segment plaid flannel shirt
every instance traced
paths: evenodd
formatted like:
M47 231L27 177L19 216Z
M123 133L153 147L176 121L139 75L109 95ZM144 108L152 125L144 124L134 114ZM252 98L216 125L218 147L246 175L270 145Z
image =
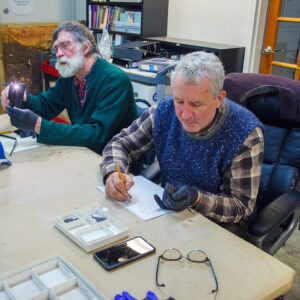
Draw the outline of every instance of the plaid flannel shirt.
M248 136L234 158L232 164L223 175L223 180L220 189L220 193L216 194L200 190L200 200L195 209L202 214L219 222L230 223L236 223L242 220L252 212L255 204L259 186L263 157L264 141L262 129L258 126ZM127 172L131 162L139 158L141 154L147 151L153 147L154 118L156 107L154 106L145 111L141 117L133 122L128 128L124 129L109 142L103 151L103 161L100 167L104 177L111 172L115 171L115 165L118 165L122 172Z

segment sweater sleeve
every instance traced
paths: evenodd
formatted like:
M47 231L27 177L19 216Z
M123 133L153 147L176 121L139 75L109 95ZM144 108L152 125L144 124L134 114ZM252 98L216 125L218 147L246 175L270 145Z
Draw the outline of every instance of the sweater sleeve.
M33 111L38 111L43 118L39 135L37 141L41 143L74 146L82 146L87 147L100 154L108 140L122 128L129 125L129 115L132 115L132 111L128 111L133 97L132 87L129 80L124 76L118 76L118 74L111 74L107 76L106 84L101 86L97 85L91 86L88 92L89 101L94 103L94 108L92 112L82 117L82 121L72 125L56 123L48 119L56 115L63 107L58 100L59 99L51 96L60 95L58 91L59 85L55 85L56 95L50 91L50 96L46 100L39 98L44 103L35 103Z
M130 163L138 159L142 153L147 152L153 145L153 136L154 118L156 107L152 105L152 107L144 111L141 117L134 121L128 128L124 129L109 142L103 151L103 160L100 166L103 176L105 182L106 175L115 170L115 167L117 164L122 172L127 172Z
M245 217L250 215L253 210L256 201L259 185L263 160L264 139L261 128L257 127L247 138L239 151L235 157L229 169L223 174L223 183L220 188L222 193L218 194L214 194L200 190L200 200L195 208L199 212L220 222L229 223L235 223L239 222Z
M61 78L56 81L55 87L50 88L45 92L40 93L40 94L35 96L27 93L27 101L23 102L23 108L27 108L31 110L36 113L43 118L49 120L55 117L65 109L64 98L64 90Z

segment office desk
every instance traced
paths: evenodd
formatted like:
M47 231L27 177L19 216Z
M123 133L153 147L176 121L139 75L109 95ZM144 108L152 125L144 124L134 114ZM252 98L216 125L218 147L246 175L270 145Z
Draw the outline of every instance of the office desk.
M172 296L177 299L270 299L288 291L291 287L295 271L274 258L228 232L199 214L187 211L180 213L170 213L155 219L143 221L116 203L107 199L96 188L102 181L99 172L100 156L84 148L70 147L47 146L12 154L11 158L13 165L0 170L0 274L56 253L60 254L75 267L109 299L124 290L128 291L138 299L143 299L147 290L153 290L161 300ZM129 238L140 234L157 248L156 254L116 270L108 272L95 262L91 254L88 254L54 227L54 218L82 207L95 204L97 202L108 208L113 216L129 227ZM191 263L184 259L178 262L161 262L159 280L167 285L163 288L157 288L155 282L155 270L158 256L169 247L179 248L185 256L189 250L197 248L204 250L212 261L219 283L219 291L216 298L210 292L214 287L214 281L208 265Z

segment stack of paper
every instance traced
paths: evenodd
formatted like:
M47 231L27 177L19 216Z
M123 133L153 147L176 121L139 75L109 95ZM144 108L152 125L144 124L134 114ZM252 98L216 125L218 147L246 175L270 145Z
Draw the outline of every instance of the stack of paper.
M141 176L135 176L133 178L135 185L128 191L133 198L129 201L116 201L116 202L132 212L142 219L145 220L151 219L170 212L160 208L155 201L154 196L156 194L162 198L163 194L163 188L159 186L145 178ZM105 194L105 188L106 187L102 186L97 188Z

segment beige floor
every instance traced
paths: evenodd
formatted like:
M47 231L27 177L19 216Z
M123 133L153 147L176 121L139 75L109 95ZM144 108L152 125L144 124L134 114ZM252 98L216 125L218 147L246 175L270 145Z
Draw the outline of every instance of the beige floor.
M296 275L294 281L293 286L289 293L286 294L284 298L286 300L299 300L300 298L300 230L296 229L292 235L289 239L285 246L280 249L275 255L276 258L295 269L296 271Z

